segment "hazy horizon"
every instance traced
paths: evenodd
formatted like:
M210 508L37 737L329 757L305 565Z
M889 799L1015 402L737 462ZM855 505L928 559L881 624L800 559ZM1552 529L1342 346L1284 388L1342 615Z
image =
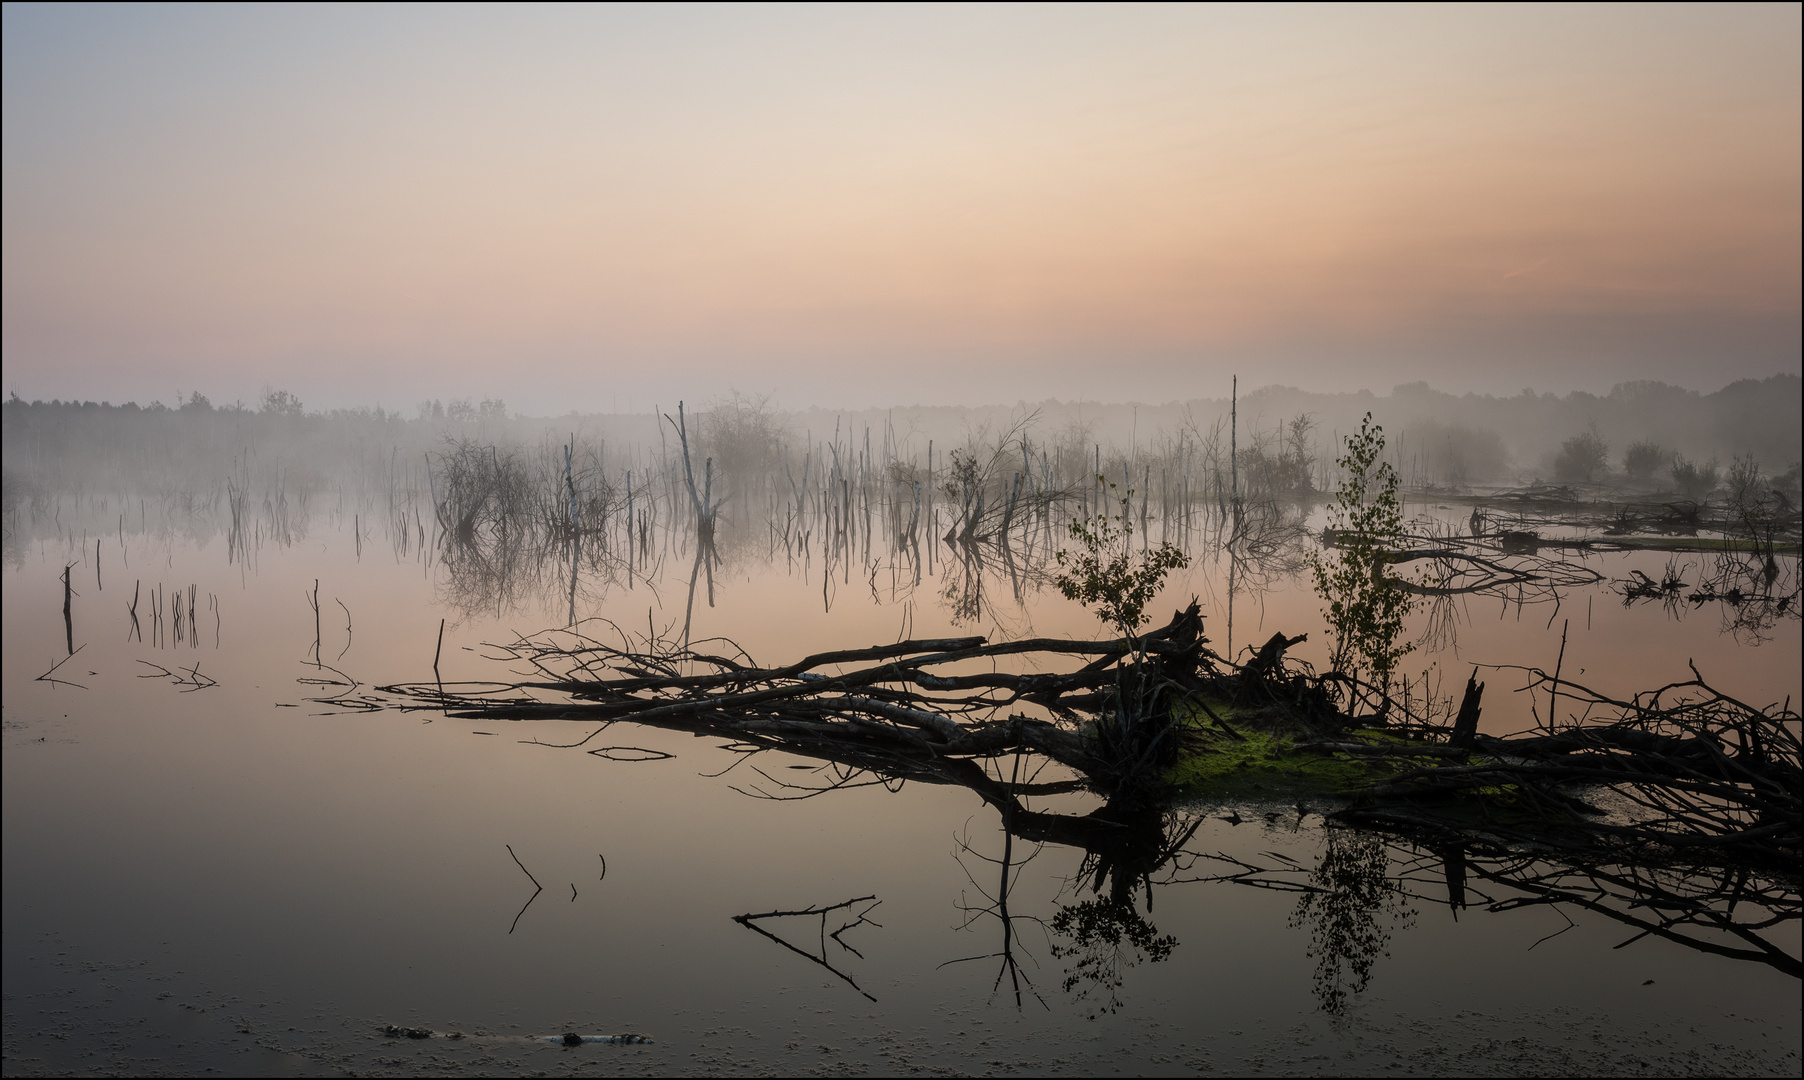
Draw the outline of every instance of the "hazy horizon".
M1277 398L1370 398L1376 401L1394 401L1421 392L1467 401L1503 403L1526 396L1566 403L1585 395L1605 402L1643 385L1670 388L1705 399L1739 385L1800 376L1797 372L1774 372L1764 376L1748 376L1695 387L1657 380L1621 380L1599 392L1584 388L1557 389L1527 386L1510 393L1449 389L1425 379L1381 389L1369 386L1346 389L1298 386L1293 384L1244 382L1236 387L1232 372L1220 390L1161 400L1100 397L1019 396L1012 400L972 400L966 401L896 400L862 404L819 402L793 403L777 392L756 395L735 384L715 388L715 392L679 394L667 400L640 402L621 399L604 408L567 403L558 411L531 411L500 395L449 395L431 392L404 403L367 398L308 400L282 386L270 384L250 397L221 398L201 386L139 398L25 396L8 387L1 391L6 399L35 404L93 405L182 408L197 392L211 409L258 411L269 393L287 393L305 414L376 409L411 419L423 403L474 405L498 401L505 419L554 420L570 416L629 416L651 411L672 412L680 401L697 411L737 402L794 415L815 412L850 414L903 410L964 410L977 412L1035 407L1164 410L1202 403L1225 404L1234 399L1257 403Z

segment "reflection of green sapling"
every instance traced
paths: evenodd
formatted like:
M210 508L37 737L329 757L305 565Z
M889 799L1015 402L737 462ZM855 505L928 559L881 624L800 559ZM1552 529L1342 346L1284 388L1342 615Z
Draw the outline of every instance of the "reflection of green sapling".
M1368 412L1358 433L1346 439L1346 453L1338 463L1345 474L1328 516L1334 550L1329 556L1310 556L1317 592L1327 604L1323 612L1334 635L1333 668L1348 673L1357 664L1364 664L1380 687L1386 687L1400 659L1414 649L1412 643L1401 641L1404 620L1412 608L1412 597L1383 571L1390 553L1400 547L1405 537L1395 468L1379 459L1385 444L1381 426L1373 425Z
M1130 639L1144 619L1145 606L1157 595L1166 572L1188 566L1188 556L1166 541L1135 556L1131 541L1134 529L1129 512L1132 489L1120 498L1119 515L1100 514L1090 521L1074 520L1069 525L1070 536L1082 546L1082 551L1061 550L1055 555L1061 571L1054 580L1063 595L1089 608L1094 605L1097 616Z

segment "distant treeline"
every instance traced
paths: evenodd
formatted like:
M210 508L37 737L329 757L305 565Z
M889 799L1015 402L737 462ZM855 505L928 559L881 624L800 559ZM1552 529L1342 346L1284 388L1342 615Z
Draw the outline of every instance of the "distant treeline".
M875 438L882 460L923 460L930 440L939 457L1027 430L1068 476L1081 474L1090 460L1128 464L1203 452L1225 459L1232 444L1244 469L1259 461L1297 473L1283 484L1304 489L1329 485L1339 436L1356 429L1368 410L1386 430L1389 456L1410 486L1631 478L1658 484L1669 480L1675 463L1701 471L1751 456L1767 474L1795 473L1804 437L1804 380L1788 374L1736 382L1708 395L1648 380L1620 384L1608 394L1451 395L1414 382L1389 393L1319 393L1274 385L1242 394L1161 405L1048 402L985 407L913 406L861 411L784 411L768 398L731 397L689 404L689 434L701 454L714 456L723 478L757 472L787 487L783 469L799 470L807 448L826 442L861 447ZM174 406L10 399L3 404L6 507L50 493L191 492L280 488L291 491L426 489L425 456L460 442L513 446L576 440L593 447L599 469L667 467L675 433L652 411L628 415L573 412L553 419L511 416L502 400L425 400L407 414L378 407L309 412L293 394L272 389L254 406L216 407L197 391Z
M1272 386L1244 399L1268 414L1313 413L1326 426L1344 432L1357 428L1359 416L1368 410L1399 439L1394 445L1404 470L1414 468L1423 482L1447 482L1465 465L1474 469L1468 480L1518 479L1555 481L1596 477L1562 475L1562 452L1574 437L1591 436L1604 448L1607 474L1628 473L1630 448L1652 446L1664 451L1665 463L1674 455L1700 462L1719 460L1723 465L1751 455L1772 473L1784 473L1799 462L1804 434L1804 378L1788 374L1735 382L1706 395L1655 381L1623 382L1601 396L1578 390L1563 396L1526 390L1512 397L1446 394L1419 382L1397 387L1385 398L1368 393L1328 395Z

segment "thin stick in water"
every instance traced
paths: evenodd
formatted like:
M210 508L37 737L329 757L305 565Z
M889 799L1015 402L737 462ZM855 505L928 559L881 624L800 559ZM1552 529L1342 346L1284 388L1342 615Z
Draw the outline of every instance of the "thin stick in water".
M439 685L439 689L442 696L442 678L439 674L439 663L442 650L442 643L445 624L445 619L441 617L441 624L439 630L433 665L435 680Z
M72 602L73 592L70 580L70 570L73 564L67 564L63 572L64 596L63 612L65 624L67 653L72 656L76 649L73 645L72 622Z
M513 851L510 845L505 845L510 855L535 886L535 891L529 898L517 914L510 928L509 932L510 936L517 927L518 922L524 912L543 890L542 886L524 866Z
M347 608L340 599L335 598L335 602L344 610L347 620L347 643L337 659L342 660L343 656L347 653L352 643L352 619L351 614Z
M1560 675L1563 664L1563 656L1566 645L1569 618L1563 624L1561 645L1556 663L1556 669L1553 681L1550 687L1550 711L1548 721L1550 730L1554 728L1557 722L1556 708Z

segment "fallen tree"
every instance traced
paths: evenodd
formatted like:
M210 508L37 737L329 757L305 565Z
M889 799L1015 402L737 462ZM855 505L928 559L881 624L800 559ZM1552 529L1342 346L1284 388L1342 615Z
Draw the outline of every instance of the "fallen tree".
M1300 639L1277 634L1242 665L1209 650L1195 603L1161 628L1143 635L1098 641L1040 638L992 643L980 637L917 640L819 653L779 667L763 667L731 642L681 644L615 630L616 644L579 631L555 631L496 646L493 660L518 664L514 681L477 684L410 683L379 687L374 695L330 699L342 706L431 710L462 718L597 723L580 742L546 744L582 748L613 723L627 722L720 737L747 755L774 749L840 765L835 785L913 780L970 787L1020 824L1039 820L1018 798L1085 787L1100 794L1109 820L1208 791L1182 791L1168 778L1184 756L1226 753L1256 729L1272 768L1302 776L1308 759L1337 758L1359 766L1328 790L1308 790L1344 803L1334 815L1345 822L1424 835L1440 843L1457 837L1570 851L1762 864L1796 874L1804 803L1798 713L1788 706L1758 709L1710 687L1700 675L1623 701L1535 669L1526 669L1529 693L1547 693L1549 717L1561 702L1571 722L1498 738L1477 732L1483 684L1470 680L1459 709L1436 719L1333 672L1318 675L1285 655ZM1053 785L1013 786L990 778L983 764L1006 754L1035 754L1072 771ZM1090 831L1091 824L1044 822L1033 827L1039 838ZM766 774L768 797L807 797Z
M495 660L526 665L526 679L489 684L412 683L379 687L380 699L356 699L375 707L426 708L469 719L620 721L701 732L824 757L827 750L854 750L864 760L896 768L911 760L972 759L1018 750L1033 752L1070 767L1111 794L1148 790L1181 741L1172 705L1208 687L1283 684L1271 676L1282 646L1241 669L1208 650L1195 603L1161 629L1136 637L1097 641L1039 638L993 643L981 637L918 640L819 653L779 667L761 667L732 642L673 643L642 635L636 642L614 627L618 645L578 631L556 631L495 646ZM1002 658L1021 658L1042 669L1063 665L1073 669L1009 672L995 667Z

